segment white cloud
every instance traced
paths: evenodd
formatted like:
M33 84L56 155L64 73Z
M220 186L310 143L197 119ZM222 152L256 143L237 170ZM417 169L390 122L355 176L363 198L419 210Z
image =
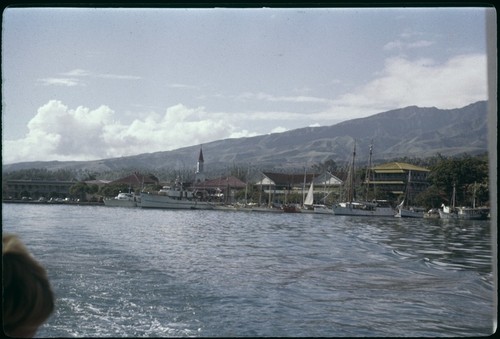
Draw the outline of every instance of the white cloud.
M276 127L271 130L271 133L281 133L287 131L288 129L284 127L280 126Z
M138 76L129 75L125 75L111 74L104 73L102 74L92 74L93 77L100 78L110 79L125 80L138 80L142 78Z
M70 109L61 102L56 100L52 100L38 109L37 113L28 124L29 131L24 138L17 140L6 140L3 144L3 163L11 163L23 161L47 160L89 160L139 154L141 153L170 150L190 145L194 145L220 139L232 137L251 136L255 134L246 130L238 131L236 127L224 119L214 119L202 108L191 109L180 104L168 108L164 114L151 113L141 119L137 119L126 125L116 120L115 112L105 105L93 110L85 107Z
M71 76L86 76L90 75L90 72L82 69L75 69L68 72L62 73L62 75Z
M236 99L249 101L256 100L266 101L273 102L279 102L302 103L318 103L327 104L331 103L331 100L323 98L310 96L304 96L300 95L296 96L277 96L266 93L261 92L257 93L246 92L237 96Z
M244 129L239 131L231 133L232 134L228 137L231 138L236 138L251 137L259 135L259 134L255 132L251 132L246 129Z
M138 76L128 75L111 74L107 73L93 73L89 71L81 69L76 69L60 74L64 77L51 77L39 79L37 80L47 86L55 85L66 86L72 86L85 85L85 83L81 80L86 77L91 78L111 79L116 80L138 80L142 78Z
M79 79L71 78L43 78L37 80L46 86L58 85L61 86L66 86L70 87L79 85L81 83Z
M407 42L399 40L395 40L390 42L385 45L384 45L383 49L387 51L398 50L413 49L427 47L431 46L435 44L435 42L427 40L420 40L412 42Z
M185 84L175 83L171 83L173 84L169 84L166 86L170 88L183 89L198 89L198 87L196 86Z
M456 56L443 63L437 63L431 59L410 60L399 57L391 58L387 60L383 71L379 73L377 78L349 93L344 94L336 99L330 109L322 114L332 113L338 118L347 119L365 116L387 110L414 105L422 107L430 107L434 106L443 109L458 108L480 100L487 100L487 85L486 56L481 54L472 54Z

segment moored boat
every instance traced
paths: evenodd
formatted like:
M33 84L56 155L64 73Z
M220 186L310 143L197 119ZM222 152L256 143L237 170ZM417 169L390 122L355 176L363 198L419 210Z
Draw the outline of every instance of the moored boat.
M295 204L286 204L282 206L283 212L288 213L300 213L301 211L300 207L299 209Z
M436 219L440 218L439 211L438 209L434 208L433 208L426 212L425 212L423 217L429 219Z
M347 201L338 203L333 206L333 214L338 215L367 216L371 216L394 217L395 212L391 205L386 201L381 200L367 201L359 201L355 200L354 183L354 176L355 174L354 167L356 151L356 145L355 143L351 162L348 173L348 177L346 181L346 193ZM372 152L372 146L370 146L370 154L367 175L367 185L369 185L370 172Z
M254 212L273 213L282 213L285 211L281 208L278 208L271 205L272 206L255 206L251 207L251 211Z
M458 219L477 220L483 220L488 219L489 212L489 208L478 208L462 207L458 207L457 209L457 213Z
M327 206L323 204L315 204L313 205L314 213L321 214L333 214L333 210L332 208Z
M140 207L145 208L175 209L213 209L214 206L210 202L201 200L196 194L197 193L190 190L184 190L181 184L177 182L173 187L169 186L165 186L157 193L141 192L141 200Z
M450 206L445 206L443 203L441 206L441 209L439 209L439 215L441 219L458 219L458 215L456 210L455 208Z
M452 202L452 206L447 206L444 204L441 205L441 209L439 211L440 218L445 219L453 219L476 220L481 220L488 219L489 212L489 208L476 208L475 206L471 207L455 207L456 195L456 190L455 185L453 185ZM474 198L474 206L475 204L475 196Z
M116 197L103 200L105 206L118 207L137 207L139 198L133 193L135 192L123 193L125 192L120 192Z
M411 169L408 173L408 179L405 192L405 195L402 202L396 207L397 212L394 217L407 218L423 218L425 213L425 208L421 207L412 206L410 203L413 196L411 177Z
M395 217L406 218L424 218L425 210L424 208L420 207L406 207L398 205L397 208L397 212L395 216Z
M351 202L345 202L339 203L333 206L333 213L336 215L342 215L365 216L373 216L394 217L395 213L393 208L386 202L382 201L368 202L356 201Z

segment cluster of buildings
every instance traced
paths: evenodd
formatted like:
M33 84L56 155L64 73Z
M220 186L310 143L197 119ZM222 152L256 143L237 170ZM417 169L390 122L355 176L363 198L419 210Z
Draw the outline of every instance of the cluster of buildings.
M185 184L199 190L204 190L214 197L218 197L232 203L236 192L246 190L251 185L254 190L259 190L265 200L270 201L272 195L274 200L278 197L284 197L286 202L286 196L292 193L303 194L313 184L315 199L320 203L339 200L343 183L341 179L328 172L318 174L306 173L291 174L271 172L261 172L259 180L248 184L233 176L221 177L214 179L207 179L204 170L204 159L202 149L200 149L196 170L193 182ZM424 191L429 185L428 179L429 169L401 162L389 162L371 168L371 175L368 184L376 191L382 191L397 196L403 195L410 180L414 194ZM35 199L56 194L62 197L70 197L70 187L78 183L74 181L13 180L8 180L4 189L4 198L7 196L13 199L21 199L24 195ZM114 181L105 181L99 180L89 181L85 183L101 186L119 184L125 184L135 190L139 190L146 186L157 186L162 185L155 176L142 174L135 172L130 175Z

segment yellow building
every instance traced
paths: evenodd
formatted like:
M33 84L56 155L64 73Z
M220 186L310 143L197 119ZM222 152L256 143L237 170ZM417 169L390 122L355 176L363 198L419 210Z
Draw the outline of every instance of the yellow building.
M398 162L392 162L376 166L372 168L372 174L369 183L375 191L383 191L391 193L395 195L399 195L404 193L408 182L410 180L412 192L415 195L425 190L429 185L428 179L429 169L406 163Z

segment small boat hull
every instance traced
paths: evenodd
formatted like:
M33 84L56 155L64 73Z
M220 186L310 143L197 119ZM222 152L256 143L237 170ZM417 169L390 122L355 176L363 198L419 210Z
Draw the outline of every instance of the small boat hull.
M450 219L471 220L485 220L488 218L488 214L487 210L483 209L477 209L471 208L459 207L452 211L447 211L439 210L439 214L441 219Z
M372 206L367 204L361 203L354 203L344 203L338 204L333 206L333 214L338 215L364 216L366 216L395 217L395 212L392 207L380 206Z
M424 218L424 211L412 210L408 209L400 208L395 216L397 217L404 218Z
M116 207L129 207L127 208L137 207L137 203L136 201L128 200L107 199L106 199L103 200L105 206Z
M149 194L144 194L144 192L141 196L141 200L140 207L143 208L171 209L213 209L213 205L208 202L195 200L185 199L178 199L170 197L165 195Z
M138 203L138 198L133 192L125 193L120 192L116 197L108 199L104 199L103 201L105 206L116 207L137 207Z

